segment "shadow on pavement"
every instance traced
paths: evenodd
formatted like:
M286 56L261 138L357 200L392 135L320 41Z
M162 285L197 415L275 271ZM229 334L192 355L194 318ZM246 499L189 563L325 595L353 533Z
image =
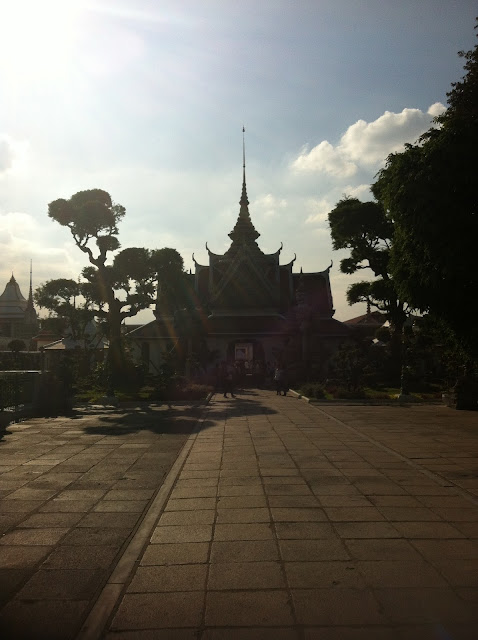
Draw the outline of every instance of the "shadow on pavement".
M84 426L84 432L89 434L114 436L143 431L166 434L191 433L197 421L204 409L204 405L179 405L174 403L170 405L150 405L140 404L124 409L118 409L101 414L85 414L96 418L95 425ZM247 391L234 398L223 399L220 395L221 402L210 404L207 411L207 418L202 424L203 430L215 425L217 420L224 420L226 416L243 415L265 415L278 413L264 404L253 392Z

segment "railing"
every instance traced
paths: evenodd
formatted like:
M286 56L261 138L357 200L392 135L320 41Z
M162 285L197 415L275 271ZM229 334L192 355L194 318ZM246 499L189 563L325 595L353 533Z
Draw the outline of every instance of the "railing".
M28 414L33 414L35 404L37 399L40 377L40 372L36 371L0 371L0 412L4 413L3 419L14 420ZM8 412L8 416L4 415Z

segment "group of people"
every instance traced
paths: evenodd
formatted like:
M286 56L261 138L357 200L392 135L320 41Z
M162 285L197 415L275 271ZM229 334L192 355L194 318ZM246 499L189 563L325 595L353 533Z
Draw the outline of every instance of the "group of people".
M225 398L227 398L229 394L232 398L236 397L234 393L235 388L238 383L244 383L245 378L244 367L244 362L238 361L233 364L230 362L222 361L220 365L216 367L216 387L222 390ZM277 395L286 395L288 390L288 385L286 369L279 361L274 367L267 367L262 378L262 383L267 375L270 379L272 385L276 390ZM254 380L256 384L259 382Z

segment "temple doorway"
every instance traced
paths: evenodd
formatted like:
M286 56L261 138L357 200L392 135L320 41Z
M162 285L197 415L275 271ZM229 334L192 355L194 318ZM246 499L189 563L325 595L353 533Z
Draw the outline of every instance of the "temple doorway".
M238 361L251 362L254 358L254 353L253 344L249 342L239 342L235 344L235 360Z

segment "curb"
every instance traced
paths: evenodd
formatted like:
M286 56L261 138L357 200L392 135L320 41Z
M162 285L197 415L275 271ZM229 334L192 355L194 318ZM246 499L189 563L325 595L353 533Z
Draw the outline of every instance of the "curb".
M355 400L351 399L321 400L307 397L292 389L288 390L292 396L318 407L325 406L329 407L332 406L388 406L402 407L431 405L438 406L445 406L441 400L433 400L425 401L412 399L412 400L399 399L391 400L357 399Z

